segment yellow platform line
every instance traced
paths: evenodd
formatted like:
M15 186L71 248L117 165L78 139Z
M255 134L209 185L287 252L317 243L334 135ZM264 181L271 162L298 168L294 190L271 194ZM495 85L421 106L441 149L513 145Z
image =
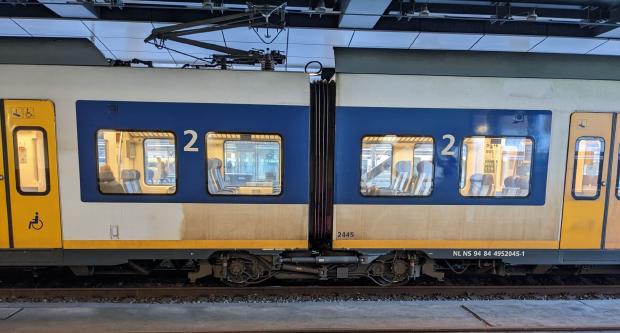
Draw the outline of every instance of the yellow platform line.
M66 249L308 249L308 240L65 240L62 245Z
M559 241L529 241L507 240L334 240L333 247L339 249L433 249L559 249Z

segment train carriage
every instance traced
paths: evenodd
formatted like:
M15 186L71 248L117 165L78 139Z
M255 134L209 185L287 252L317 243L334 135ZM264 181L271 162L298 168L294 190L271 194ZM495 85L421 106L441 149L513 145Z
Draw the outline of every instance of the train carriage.
M122 265L142 274L166 264L189 270L192 279L210 275L235 284L257 283L271 277L329 279L367 277L382 285L405 282L422 274L441 279L445 272L473 271L496 274L543 273L555 268L577 270L589 264L613 272L620 262L620 158L616 91L620 86L614 72L602 77L558 77L547 74L526 78L500 74L490 77L453 73L337 72L334 81L309 83L305 74L161 69L0 65L0 82L3 114L0 174L5 190L0 192L0 266L70 266L77 274L92 274L98 266Z
M506 262L526 264L618 264L618 187L618 152L620 141L617 130L617 102L613 93L618 87L617 80L595 78L597 70L590 78L541 78L533 71L502 77L481 77L474 74L446 74L454 69L441 70L442 60L433 61L421 54L425 69L416 68L408 71L436 71L439 75L402 74L355 71L338 74L336 120L337 124L335 165L334 248L374 252L378 249L415 249L437 259L501 259ZM482 72L492 66L475 66L476 58L485 56L478 53L459 57L471 59L470 64ZM522 63L515 61L512 65L517 69ZM595 57L586 58L590 61L601 60Z
M43 66L1 66L4 119L4 185L2 209L6 215L2 220L0 247L11 250L29 250L2 252L2 263L86 263L115 264L131 258L157 258L155 252L176 251L176 257L206 258L217 249L307 249L309 130L308 87L305 75L284 73L202 72L117 68ZM235 96L240 89L245 92L242 98Z

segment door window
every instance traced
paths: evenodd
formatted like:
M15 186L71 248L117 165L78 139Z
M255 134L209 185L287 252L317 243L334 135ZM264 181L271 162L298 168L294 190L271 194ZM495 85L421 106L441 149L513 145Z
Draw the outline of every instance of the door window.
M14 133L14 139L17 176L17 188L19 193L26 195L46 194L49 190L49 175L47 149L46 135L43 129L39 128L18 128Z
M574 158L574 174L572 194L576 199L595 199L599 197L603 163L605 142L603 138L599 137L581 137L577 139Z

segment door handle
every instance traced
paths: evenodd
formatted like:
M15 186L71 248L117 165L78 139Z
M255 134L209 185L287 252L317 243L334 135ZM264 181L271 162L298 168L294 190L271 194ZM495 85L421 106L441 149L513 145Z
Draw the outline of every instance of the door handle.
M604 187L606 186L606 181L602 180L601 182L601 186Z
M4 179L4 175L0 175L0 181L3 181Z

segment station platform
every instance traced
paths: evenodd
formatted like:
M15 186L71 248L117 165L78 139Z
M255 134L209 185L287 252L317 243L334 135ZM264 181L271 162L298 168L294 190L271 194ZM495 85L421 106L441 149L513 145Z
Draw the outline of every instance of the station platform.
M398 331L439 331L443 332L494 331L620 331L620 300L493 300L489 301L345 301L323 302L267 303L196 303L162 304L96 303L0 303L0 332L242 332L281 332L297 331L301 332Z

